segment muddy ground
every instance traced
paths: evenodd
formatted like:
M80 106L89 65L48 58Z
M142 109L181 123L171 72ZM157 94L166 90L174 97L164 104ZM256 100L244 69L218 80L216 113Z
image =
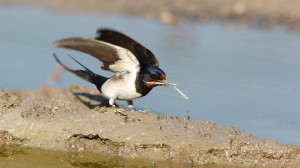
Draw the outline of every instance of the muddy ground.
M259 139L232 127L224 126L198 120L190 121L188 115L182 120L175 116L158 115L147 110L143 111L125 111L121 113L114 113L112 108L107 107L107 101L101 97L96 89L86 87L78 85L74 85L62 89L44 88L33 90L22 90L16 91L0 89L0 148L11 145L36 148L76 152L90 152L113 156L119 156L130 159L144 159L155 162L165 161L190 165L203 165L210 164L252 167L300 167L300 147L289 145L282 145L272 141ZM135 16L157 19L168 24L180 24L187 21L194 22L221 21L228 25L239 25L245 27L249 25L268 27L276 25L283 25L291 29L300 29L300 1L289 0L171 0L153 1L149 0L136 1L132 0L125 1L121 0L108 1L100 0L79 0L65 1L55 0L51 1L41 0L1 0L0 5L34 5L62 11L79 12L106 13Z
M44 149L51 149L76 152L91 152L114 156L120 156L129 159L143 159L155 162L169 161L173 163L177 163L190 165L204 165L208 164L268 167L296 167L300 165L300 147L289 145L282 145L271 141L259 139L232 127L224 126L197 120L190 121L188 115L182 120L175 116L161 115L153 113L148 110L142 111L131 111L125 110L121 113L115 113L112 108L107 107L107 100L100 96L97 89L78 85L72 85L63 89L43 88L35 90L24 90L14 91L0 89L0 146L14 145Z
M134 0L114 0L110 1L102 0L71 0L67 1L55 0L1 0L0 5L20 5L41 6L52 9L63 11L65 11L99 13L106 13L123 15L140 16L156 19L169 24L179 24L185 21L199 22L216 21L224 22L229 27L236 25L238 25L244 28L248 26L269 27L276 25L283 25L293 30L298 30L300 27L300 1L294 0L162 0L158 1L146 0L142 0L138 1Z

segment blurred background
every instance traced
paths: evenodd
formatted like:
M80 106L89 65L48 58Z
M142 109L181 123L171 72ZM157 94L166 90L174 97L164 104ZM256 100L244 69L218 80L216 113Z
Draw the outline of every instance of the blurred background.
M13 89L35 89L43 87L57 65L52 56L54 52L69 66L73 68L80 67L66 56L67 52L98 74L109 76L114 75L99 69L100 62L87 55L69 50L53 48L52 43L63 38L72 37L85 37L94 38L98 28L111 28L122 32L135 39L152 51L160 62L161 68L166 72L168 81L173 83L177 83L179 88L190 97L189 101L184 100L173 88L156 87L149 95L134 102L137 109L149 109L155 113L183 117L187 110L192 120L202 120L224 125L229 125L258 137L273 140L280 143L300 146L300 25L300 1L286 0L253 0L165 0L158 1L146 0L114 0L110 1L100 0L68 0L64 1L56 0L0 0L0 88ZM75 83L95 87L69 73L64 72L60 80L51 87L61 88Z

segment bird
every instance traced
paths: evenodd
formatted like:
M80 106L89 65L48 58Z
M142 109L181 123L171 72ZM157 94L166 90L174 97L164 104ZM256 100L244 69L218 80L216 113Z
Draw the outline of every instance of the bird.
M76 50L90 55L102 62L101 69L115 73L115 75L111 77L104 77L93 72L70 55L68 55L84 69L80 70L75 70L71 69L61 62L54 52L53 55L55 59L63 68L77 76L95 85L103 97L108 98L110 106L114 107L116 113L117 111L114 104L115 100L120 100L127 101L128 107L133 110L136 110L133 105L133 100L146 96L155 86L168 86L169 84L166 78L165 72L159 67L159 63L154 54L148 49L130 37L115 30L111 29L98 29L95 39L89 38L76 37L74 38L68 38L57 41L52 44L53 47L59 47Z

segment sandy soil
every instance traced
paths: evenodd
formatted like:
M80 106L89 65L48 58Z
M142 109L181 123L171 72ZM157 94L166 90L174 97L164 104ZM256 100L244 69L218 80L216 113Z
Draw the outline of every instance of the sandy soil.
M249 25L264 27L269 27L275 25L284 25L291 29L300 29L300 1L292 0L167 0L155 1L155 3L151 0L142 0L138 1L134 0L114 0L110 1L102 0L71 0L67 1L55 0L47 1L49 0L1 0L0 5L9 5L14 4L43 6L48 8L65 11L88 12L99 13L124 14L134 16L145 16L145 17L158 19L165 23L174 24L182 23L182 21L221 21L230 26L238 24L243 27L247 27Z
M112 108L106 107L107 101L101 97L96 89L77 85L72 85L62 89L45 88L34 90L9 91L0 89L0 146L15 145L37 148L79 152L90 152L122 157L130 159L144 159L157 162L164 161L170 161L173 163L203 165L207 164L270 167L296 167L300 165L300 147L289 145L282 145L271 141L259 139L232 127L224 126L198 120L190 121L187 114L183 121L176 117L162 115L158 115L147 110L143 111L130 111L126 110L121 113L114 113Z

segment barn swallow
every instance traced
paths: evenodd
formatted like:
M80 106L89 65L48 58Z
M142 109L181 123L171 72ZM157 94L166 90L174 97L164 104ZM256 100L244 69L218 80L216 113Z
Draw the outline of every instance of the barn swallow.
M104 70L116 73L117 74L109 78L96 74L87 68L71 56L72 59L84 68L84 70L74 70L67 67L59 60L55 54L53 55L57 62L68 71L85 80L95 84L97 88L103 96L109 100L109 104L115 108L114 103L115 100L124 100L128 102L128 107L134 110L133 104L133 100L137 99L146 95L156 86L167 86L169 85L166 79L166 74L159 67L159 63L154 54L150 50L131 38L119 32L109 29L98 29L96 39L84 38L71 38L63 39L53 43L53 47L61 47L75 50L86 53L96 58L102 62L101 69Z

